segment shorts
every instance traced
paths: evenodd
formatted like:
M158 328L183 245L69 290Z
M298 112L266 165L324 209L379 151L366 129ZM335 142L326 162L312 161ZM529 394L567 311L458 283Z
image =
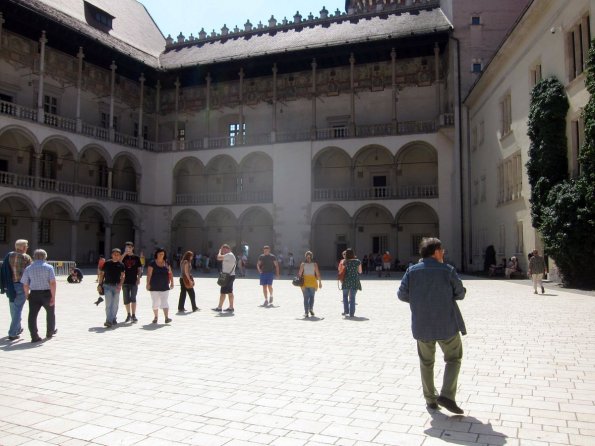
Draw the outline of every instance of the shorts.
M273 272L269 273L261 273L260 276L260 285L263 286L269 285L269 286L273 284L274 274Z
M233 276L230 276L228 283L226 286L220 287L220 294L232 294L233 292L233 284L235 280L235 275L231 275Z
M127 305L131 303L136 303L137 299L136 300L137 296L138 287L136 283L132 284L128 284L124 283L122 286L123 299L124 305Z
M389 262L384 262L383 265L384 270L390 270L391 268L391 263Z

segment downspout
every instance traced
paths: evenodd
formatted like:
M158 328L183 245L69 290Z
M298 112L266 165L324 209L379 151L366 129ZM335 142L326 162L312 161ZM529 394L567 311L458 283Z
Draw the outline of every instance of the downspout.
M460 40L451 35L450 38L456 42L456 72L458 88L457 94L458 114L458 120L459 124L457 129L459 142L459 186L460 202L461 238L461 268L463 272L467 272L467 265L465 261L466 257L466 250L465 235L466 233L464 200L463 183L464 179L463 170L463 145L462 122L462 110L461 87L461 72L460 49Z

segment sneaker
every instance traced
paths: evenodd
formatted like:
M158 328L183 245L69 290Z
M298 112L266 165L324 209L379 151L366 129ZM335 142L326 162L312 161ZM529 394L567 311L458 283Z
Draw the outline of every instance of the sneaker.
M541 286L541 289L543 295L545 292L545 290L543 286Z
M130 314L126 317L125 322L126 323L131 322L132 319Z
M537 289L536 291L535 289L534 294L538 294Z
M426 406L428 409L433 410L438 410L439 408L438 404L435 402L431 402L433 403L427 403Z
M224 312L228 312L232 313L234 312L234 308L228 308L224 310Z
M112 325L117 325L117 320L115 319L111 321Z
M156 319L155 317L152 321L153 324L156 324L158 321L157 317Z
M309 313L306 312L304 316L305 318L309 318Z
M314 314L313 310L310 310L310 314L313 318L315 316L315 312Z
M273 296L270 296L269 300L269 304L272 305L273 303Z
M46 339L51 339L57 334L58 330L57 328L53 330L53 332L46 334Z
M268 305L268 302L265 298L263 305L265 307L269 306Z
M31 342L34 343L41 342L42 340L42 338L40 337L34 337L36 338L32 338Z
M20 339L20 335L16 335L14 336L10 336L7 338L11 341L15 341L14 340Z
M215 307L217 308L212 308L212 311L219 312L220 312L223 310L219 307Z
M166 318L165 321L166 325L167 323L171 323L172 321L172 319L168 318Z
M138 321L138 320L136 316L134 315L132 315L131 319L133 323L139 322Z
M105 326L103 327L109 328L113 325L111 323L106 321L103 325Z

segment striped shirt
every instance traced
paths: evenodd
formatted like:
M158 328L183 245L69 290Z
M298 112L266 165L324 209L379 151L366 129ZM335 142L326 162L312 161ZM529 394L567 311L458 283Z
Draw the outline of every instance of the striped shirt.
M36 260L29 266L25 270L21 279L21 283L29 286L30 290L35 291L46 290L50 290L50 283L55 280L55 276L53 266L42 260Z

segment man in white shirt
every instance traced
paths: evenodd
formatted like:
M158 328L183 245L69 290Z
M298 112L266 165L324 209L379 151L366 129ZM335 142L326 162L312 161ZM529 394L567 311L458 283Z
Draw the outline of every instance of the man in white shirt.
M230 275L229 279L225 285L221 286L219 303L217 307L212 309L213 311L220 312L224 311L230 313L234 313L234 303L233 284L235 279L236 259L235 255L233 254L229 245L225 244L221 246L221 247L217 256L217 260L222 262L222 272ZM229 301L229 307L223 311L222 308L226 295L228 295Z

